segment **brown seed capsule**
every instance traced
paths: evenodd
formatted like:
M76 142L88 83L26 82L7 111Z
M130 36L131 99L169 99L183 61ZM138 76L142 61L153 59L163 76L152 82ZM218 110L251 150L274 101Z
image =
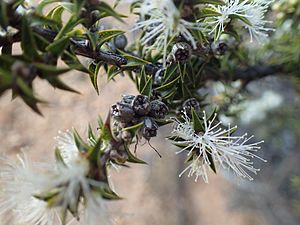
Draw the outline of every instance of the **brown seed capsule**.
M135 114L130 105L121 103L117 103L111 107L111 112L113 117L117 120L121 122L130 122L133 118Z
M185 61L185 60L189 59L192 53L192 49L190 45L188 43L184 42L179 42L175 44L172 49L171 54L172 57L175 62L181 61Z
M157 100L155 100L150 102L150 109L149 116L154 117L156 119L163 119L166 115L168 112L168 108L165 103L162 103L164 102Z
M123 95L122 98L121 102L125 104L127 104L131 105L133 100L134 100L135 96L133 95Z
M143 120L144 123L142 127L141 128L141 134L146 140L150 140L151 137L155 137L157 134L158 125L156 123L152 118L148 117L144 117Z
M189 114L191 114L191 111L193 107L196 112L200 112L200 105L198 101L194 98L190 98L188 99L185 101L184 100L182 107L183 105L183 110L184 110Z
M219 44L217 49L217 53L220 55L224 55L228 50L228 45L227 44L222 42L222 43Z
M137 95L132 102L132 108L137 115L142 116L147 115L150 111L150 102L148 97L144 95Z

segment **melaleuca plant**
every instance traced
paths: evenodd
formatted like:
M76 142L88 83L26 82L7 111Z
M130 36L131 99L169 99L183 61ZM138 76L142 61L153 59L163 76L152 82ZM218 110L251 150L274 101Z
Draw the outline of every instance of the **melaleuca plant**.
M57 147L54 152L56 161L55 165L43 164L31 162L26 154L19 155L16 162L2 155L0 212L3 214L11 212L17 224L110 224L114 222L107 213L105 203L109 201L121 199L111 186L109 179L110 169L134 163L146 163L135 155L141 141L146 142L161 157L160 150L153 147L150 142L161 126L172 124L167 140L179 147L177 152L185 156L187 165L180 175L186 174L197 181L199 177L208 182L208 171L230 170L238 176L250 180L260 170L253 166L253 158L266 161L257 155L260 145L264 141L254 141L252 136L235 134L237 126L223 125L219 115L228 115L229 106L240 100L242 92L248 83L266 76L284 73L296 75L299 62L299 13L300 1L284 1L248 0L118 0L112 4L97 0L42 0L35 5L23 0L5 0L0 2L0 94L11 90L13 98L20 98L35 112L42 115L39 104L47 102L37 97L35 81L42 78L55 88L73 92L79 92L60 79L62 75L70 71L79 71L89 76L93 88L101 95L98 85L99 69L105 69L108 82L121 75L128 76L135 84L139 94L133 95L124 94L108 111L108 117L103 121L100 117L96 132L89 126L87 134L83 139L76 130L63 132L56 137ZM126 22L127 16L117 11L119 4L129 4L130 12L136 15L136 23L131 25L129 32L140 32L130 45L124 30L104 28L103 18L109 17L113 20ZM223 95L224 101L212 101L211 94L203 92L216 82L223 82L234 90ZM14 51L16 43L20 43L21 51ZM281 31L287 27L292 31L287 33ZM276 15L278 19L274 23L270 22ZM292 10L286 4L294 4Z

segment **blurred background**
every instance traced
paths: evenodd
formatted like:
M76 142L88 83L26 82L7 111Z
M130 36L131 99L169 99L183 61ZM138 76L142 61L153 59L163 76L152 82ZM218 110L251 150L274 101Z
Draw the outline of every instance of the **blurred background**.
M162 153L162 159L147 145L139 146L137 155L149 165L130 165L130 168L123 168L111 171L111 181L117 193L125 199L111 203L111 211L118 225L296 225L300 225L300 177L300 147L300 104L299 91L292 79L287 78L283 75L279 77L269 77L249 84L244 95L249 99L237 107L241 116L234 119L225 117L223 119L239 125L241 132L246 131L254 135L259 140L265 140L261 154L268 162L254 162L261 171L252 182L242 181L227 174L209 174L209 185L200 180L196 183L185 176L179 179L178 174L184 169L183 158L175 154L176 148L167 142L165 138L170 132L171 127L165 127L159 131L158 137L151 139L151 144ZM98 114L103 118L107 115L109 107L119 100L123 94L138 94L134 85L127 77L117 77L115 81L107 83L106 75L103 70L99 81L100 87L99 97L92 87L87 75L71 72L63 76L70 86L82 93L78 95L53 89L42 81L36 83L39 88L38 95L43 99L47 99L48 103L41 107L44 117L39 116L31 111L23 102L18 99L11 101L11 93L8 92L0 98L0 129L1 151L9 155L14 155L24 148L35 161L47 161L54 160L53 151L58 130L64 130L76 128L83 136L87 130L87 124L91 123L96 131ZM218 100L228 87L218 82L206 91L214 92L215 97L212 101ZM121 29L126 26L118 24Z

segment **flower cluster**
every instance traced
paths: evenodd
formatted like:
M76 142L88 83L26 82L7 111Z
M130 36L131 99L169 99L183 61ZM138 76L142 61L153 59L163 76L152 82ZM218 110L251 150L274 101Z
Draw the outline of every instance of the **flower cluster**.
M95 179L89 174L92 169L89 160L80 153L72 133L69 131L65 132L61 132L57 138L57 160L55 165L34 163L30 161L24 152L18 156L17 162L4 157L0 158L2 166L0 176L1 182L0 205L0 214L5 216L9 213L11 213L16 224L38 224L42 225L55 224L78 224L91 225L98 221L102 224L112 224L108 216L103 196L98 192L106 185L99 179ZM69 218L67 211L73 215L73 219Z
M136 24L134 30L139 29L143 29L143 36L140 41L143 46L149 44L148 51L155 49L163 53L163 60L164 64L166 63L167 51L170 39L177 36L181 35L191 44L193 48L197 48L195 39L190 31L191 30L203 30L203 27L201 23L194 22L190 22L186 20L181 18L181 13L174 4L172 0L150 1L144 0L140 7L140 12L141 18Z
M253 138L253 136L247 138L247 134L240 136L234 136L230 135L236 130L236 127L229 127L226 129L221 129L221 122L215 123L216 113L211 119L208 119L205 112L201 121L195 112L193 114L193 121L188 117L186 113L182 116L183 122L175 118L175 126L174 126L172 142L176 145L182 147L177 153L187 152L186 153L188 157L187 161L191 163L180 175L181 177L183 173L189 170L189 176L195 175L195 182L200 175L206 183L208 180L207 170L210 166L215 172L217 166L226 169L230 169L235 172L238 176L251 180L253 179L249 173L250 172L255 174L260 170L253 167L252 157L265 161L254 153L260 149L259 144L263 143L263 141L248 144L249 140ZM194 127L200 122L203 126L201 130Z
M210 5L211 8L215 10L218 14L208 19L207 24L212 28L209 34L215 33L216 40L217 38L218 40L223 31L224 32L226 24L234 17L238 17L240 24L248 30L250 35L251 43L255 37L258 41L262 37L268 36L267 32L274 29L264 27L267 22L264 18L267 11L270 5L274 1L270 0L255 0L251 1L247 0L242 1L238 0L225 0L224 4L216 6L214 5Z

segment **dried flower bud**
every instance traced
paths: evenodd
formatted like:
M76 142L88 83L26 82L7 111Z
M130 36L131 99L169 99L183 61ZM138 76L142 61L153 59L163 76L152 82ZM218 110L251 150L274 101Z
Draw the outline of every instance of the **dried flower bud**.
M150 102L148 97L144 95L137 95L132 102L132 108L137 115L142 116L147 115L150 111Z
M111 107L112 116L117 120L121 122L130 122L133 118L135 114L130 105L121 103L117 103Z
M192 108L195 108L193 109L197 112L200 112L200 105L198 101L194 98L190 98L188 99L185 101L184 101L182 106L183 108L186 112L186 113L190 115L191 113Z
M151 137L155 137L157 134L158 125L156 123L152 118L148 117L144 117L143 120L144 123L142 127L141 128L141 134L146 140L150 140Z
M190 45L188 43L184 42L177 42L173 47L170 55L173 59L175 62L180 61L184 61L190 58L190 57L192 53L192 49ZM170 60L169 58L168 60Z
M128 42L126 36L122 34L117 36L113 39L114 46L117 48L122 50L123 49L126 47Z
M157 119L163 119L166 115L168 112L168 108L165 103L162 103L164 102L157 100L155 100L150 102L150 109L149 116L153 117Z

